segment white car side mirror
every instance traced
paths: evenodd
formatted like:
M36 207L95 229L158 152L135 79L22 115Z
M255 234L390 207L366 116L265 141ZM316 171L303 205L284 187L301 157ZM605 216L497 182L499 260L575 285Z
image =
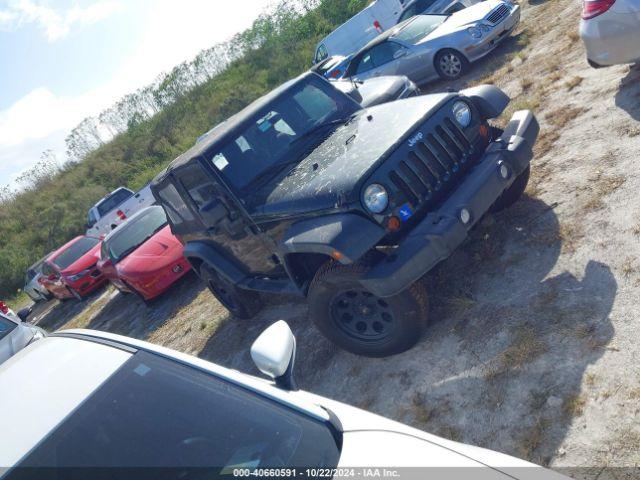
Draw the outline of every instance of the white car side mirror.
M251 356L257 368L266 375L274 379L276 386L285 390L297 390L293 374L296 350L296 339L286 321L280 320L269 327L255 340L250 349Z

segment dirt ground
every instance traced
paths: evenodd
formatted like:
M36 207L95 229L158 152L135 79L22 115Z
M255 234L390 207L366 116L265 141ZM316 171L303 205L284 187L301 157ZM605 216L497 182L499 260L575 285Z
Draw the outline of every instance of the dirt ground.
M318 334L308 320L304 302L272 298L258 318L248 321L232 320L192 274L149 308L136 298L109 288L84 302L51 303L37 306L33 321L46 329L93 328L133 336L181 350L241 371L257 374L247 351L264 327L279 319L287 319L299 340L297 374L301 388L374 411L445 437L501 451L555 468L582 467L570 474L580 478L603 478L602 466L631 467L640 465L640 345L638 341L640 276L639 242L640 238L640 176L636 165L640 144L640 67L614 67L595 71L587 66L577 33L580 5L574 0L528 1L519 30L488 58L480 62L455 88L487 81L503 87L514 99L510 111L532 107L543 126L533 163L533 177L526 196L511 209L484 219L463 247L425 279L431 293L430 326L422 341L409 352L387 359L364 359L338 350ZM424 89L430 91L445 87L441 84Z

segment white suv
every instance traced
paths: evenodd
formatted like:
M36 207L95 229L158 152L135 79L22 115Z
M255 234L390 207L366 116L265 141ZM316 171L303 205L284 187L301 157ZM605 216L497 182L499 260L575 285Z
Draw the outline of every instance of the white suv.
M0 411L12 413L0 416L0 477L9 479L122 478L176 479L234 477L298 477L367 476L360 467L387 469L404 478L425 478L432 472L440 478L460 476L461 470L431 471L406 469L402 467L459 467L467 478L564 478L558 474L505 455L443 439L341 403L297 390L292 374L296 342L286 322L276 322L255 341L251 354L259 369L274 378L272 383L215 365L203 360L140 341L106 333L86 330L70 330L50 335L19 353L0 367Z

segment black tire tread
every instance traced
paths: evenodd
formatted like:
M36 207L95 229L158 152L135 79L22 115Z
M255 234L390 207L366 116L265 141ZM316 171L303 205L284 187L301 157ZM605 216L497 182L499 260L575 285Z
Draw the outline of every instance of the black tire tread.
M408 349L416 343L426 327L428 315L428 297L426 288L422 282L418 281L411 285L399 295L408 295L416 303L418 311L417 314L420 321L413 325L418 329L418 335L414 335L401 341L401 346L396 349L376 351L364 347L339 345L343 348L356 354L373 357L382 357L399 353ZM357 277L367 272L369 268L366 262L344 265L334 261L329 261L322 266L316 273L310 285L309 293L327 278L334 276L352 275ZM316 323L317 327L322 331L324 328Z
M232 315L240 319L248 319L252 318L261 310L263 305L260 296L257 292L241 289L227 282L224 282L228 284L227 288L232 289L234 294L238 297L238 301L236 301L238 308L233 311L229 310ZM207 275L217 275L216 270L205 263L200 267L200 277L207 283L205 279ZM218 298L216 293L211 290L207 284L207 287L213 296L219 301L222 306L226 308L219 298Z

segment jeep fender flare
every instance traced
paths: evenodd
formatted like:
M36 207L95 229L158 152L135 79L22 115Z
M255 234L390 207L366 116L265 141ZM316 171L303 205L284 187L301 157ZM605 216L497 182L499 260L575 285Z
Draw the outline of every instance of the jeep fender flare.
M510 102L509 96L496 86L490 85L481 85L469 88L459 91L460 94L470 99L479 110L481 115L487 119L491 119L499 117L504 111Z
M244 271L209 244L204 242L189 242L184 246L183 255L190 264L195 272L199 275L199 267L201 263L205 263L211 267L222 277L233 284L237 284L246 279L246 275Z
M310 253L327 255L343 264L353 264L376 245L386 234L385 230L371 220L359 215L351 213L343 213L341 214L334 214L302 220L292 224L284 234L280 248L283 256L294 253Z

